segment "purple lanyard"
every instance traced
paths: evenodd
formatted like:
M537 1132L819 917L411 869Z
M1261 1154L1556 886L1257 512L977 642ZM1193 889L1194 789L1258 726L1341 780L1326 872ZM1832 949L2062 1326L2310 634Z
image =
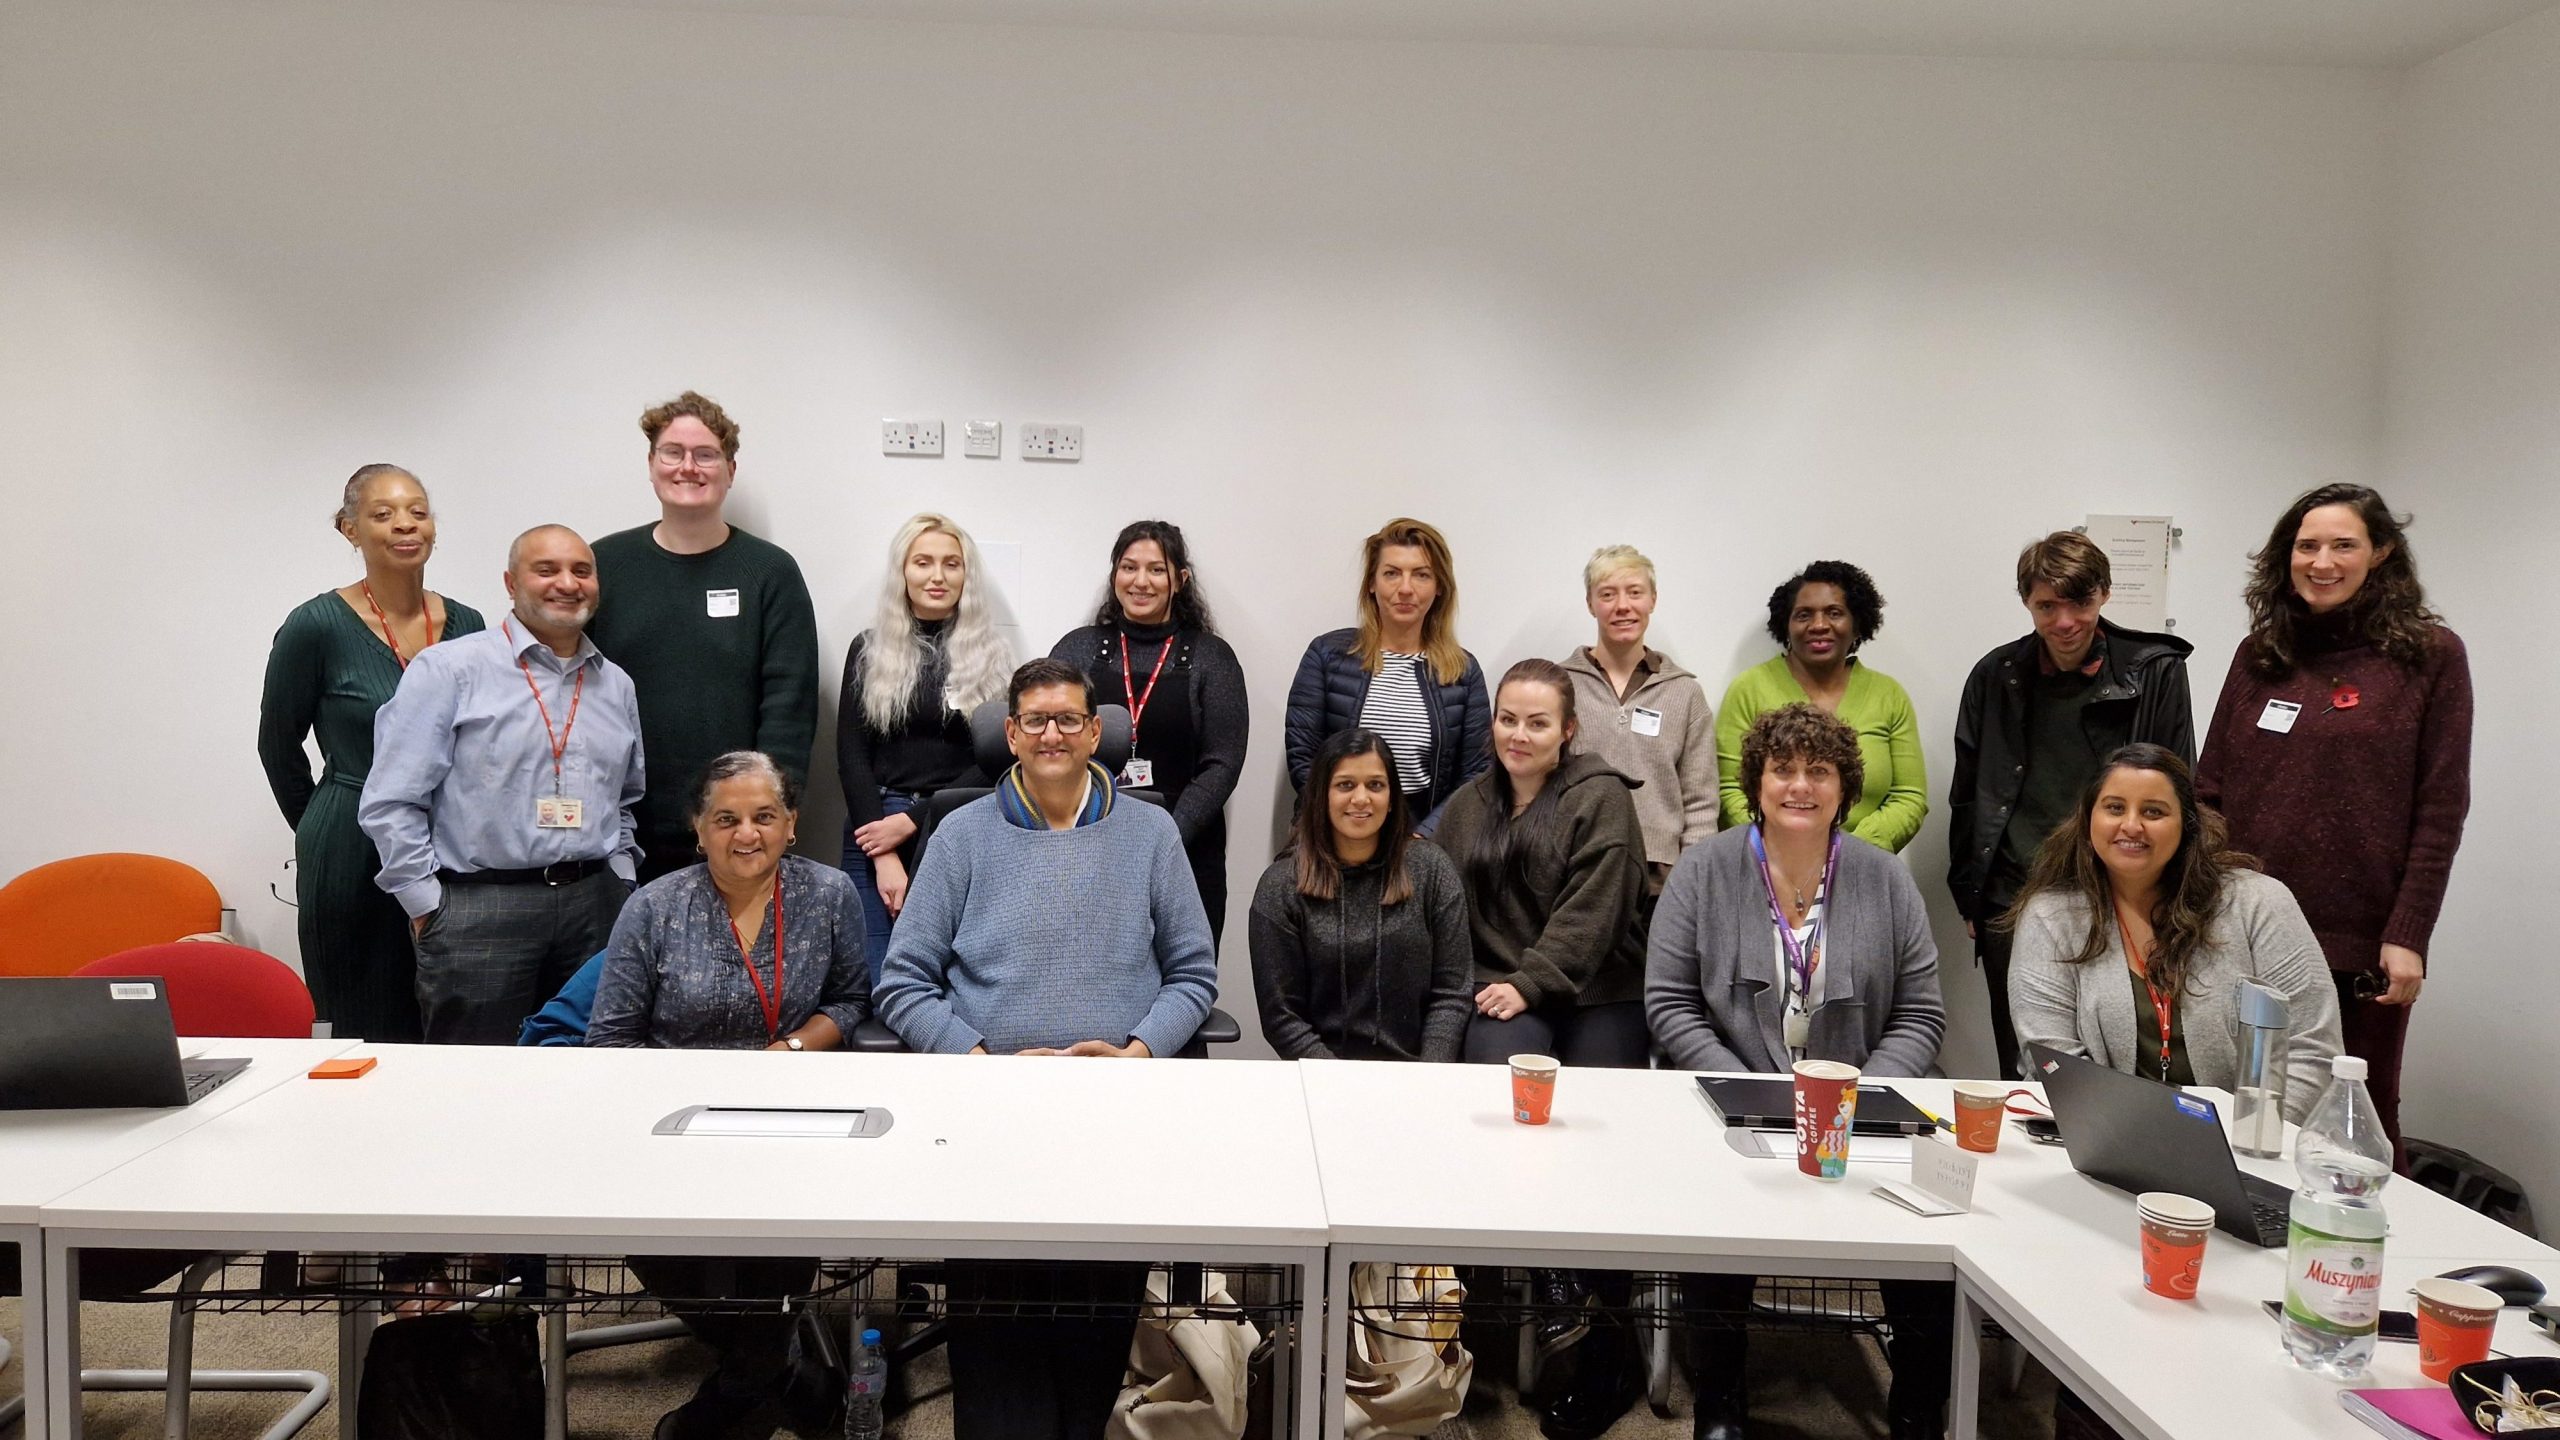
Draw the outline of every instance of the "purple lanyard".
M1842 841L1836 830L1832 837L1818 898L1823 913L1813 920L1803 944L1799 945L1779 899L1766 854L1760 827L1755 824L1749 828L1749 843L1763 881L1772 920L1788 962L1792 996L1800 1001L1809 1000L1814 967L1818 963L1828 912L1828 894L1835 872Z

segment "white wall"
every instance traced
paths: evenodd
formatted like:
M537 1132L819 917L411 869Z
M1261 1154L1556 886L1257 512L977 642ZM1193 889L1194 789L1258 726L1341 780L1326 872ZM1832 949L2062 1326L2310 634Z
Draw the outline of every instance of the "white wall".
M2172 512L2186 528L2173 594L2207 706L2239 629L2242 555L2293 492L2376 470L2390 77L2304 68L1734 55L1063 33L555 6L46 3L17 7L0 88L0 393L11 395L17 522L0 530L7 684L0 688L0 872L100 847L166 851L208 869L261 945L291 952L291 916L265 893L290 849L251 755L258 677L271 629L289 606L353 573L324 518L354 464L394 458L426 476L445 519L435 584L494 611L503 543L524 524L558 518L594 534L650 517L636 411L691 384L743 417L742 516L799 554L836 655L860 624L896 521L928 503L1025 552L1016 610L1041 645L1094 603L1112 531L1144 513L1179 519L1254 687L1255 749L1234 807L1236 922L1274 825L1283 689L1306 638L1349 617L1357 538L1397 511L1439 522L1458 547L1465 639L1491 669L1584 639L1577 569L1594 545L1633 538L1663 566L1657 640L1720 686L1770 649L1756 629L1767 589L1805 559L1851 557L1876 573L1892 608L1870 658L1913 691L1942 796L1956 688L1976 655L2025 628L2005 575L2020 542L2093 511ZM1073 468L957 459L957 421L975 415L1083 422L1091 458ZM1957 1067L1986 1065L1978 983L1943 897L1944 826L1934 822L1911 852L1950 949ZM870 438L882 415L945 419L954 459L886 462ZM1250 1012L1243 944L1231 944L1226 996ZM833 804L805 827L832 854Z
M2555 860L2548 797L2560 792L2560 761L2553 748L2560 683L2535 590L2550 571L2552 535L2560 534L2560 273L2552 264L2560 207L2560 11L2512 26L2412 71L2398 105L2391 236L2385 494L2417 516L2411 537L2431 597L2470 645L2477 696L2473 808L2433 950L2426 992L2412 1019L2406 1115L2411 1132L2463 1146L2517 1176L2540 1205L2545 1233L2560 1216L2560 1156L2550 1104L2560 1092L2560 988L2547 912Z

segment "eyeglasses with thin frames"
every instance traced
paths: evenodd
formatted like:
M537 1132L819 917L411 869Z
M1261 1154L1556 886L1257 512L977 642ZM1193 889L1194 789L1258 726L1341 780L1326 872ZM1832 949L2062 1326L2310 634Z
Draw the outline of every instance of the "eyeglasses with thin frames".
M1038 734L1054 726L1063 735L1076 735L1082 733L1093 716L1081 713L1031 714L1016 714L1012 720L1023 733Z
M705 447L690 449L673 445L660 445L652 452L658 461L671 467L683 465L689 459L698 468L708 469L722 463L727 457L719 448Z

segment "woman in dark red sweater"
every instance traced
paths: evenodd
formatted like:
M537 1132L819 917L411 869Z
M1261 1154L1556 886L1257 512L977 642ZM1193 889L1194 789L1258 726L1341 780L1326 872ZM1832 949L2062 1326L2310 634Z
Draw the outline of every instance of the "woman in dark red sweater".
M2370 1090L2396 1143L2401 1061L2409 1012L2422 986L2427 952L2468 808L2473 695L2464 645L2427 606L2400 519L2371 488L2338 483L2297 498L2274 527L2245 593L2253 620L2221 690L2196 772L2198 797L2225 815L2233 848L2253 853L2297 897L2334 974L2346 1048L2370 1063Z

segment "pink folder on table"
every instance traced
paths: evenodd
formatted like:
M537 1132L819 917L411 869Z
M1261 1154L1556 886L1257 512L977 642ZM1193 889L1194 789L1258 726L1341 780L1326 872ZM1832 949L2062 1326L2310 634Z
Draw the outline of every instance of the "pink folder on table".
M2352 1389L2339 1392L2340 1406L2378 1432L2395 1440L2466 1440L2479 1434L2445 1385L2426 1385L2421 1387Z

